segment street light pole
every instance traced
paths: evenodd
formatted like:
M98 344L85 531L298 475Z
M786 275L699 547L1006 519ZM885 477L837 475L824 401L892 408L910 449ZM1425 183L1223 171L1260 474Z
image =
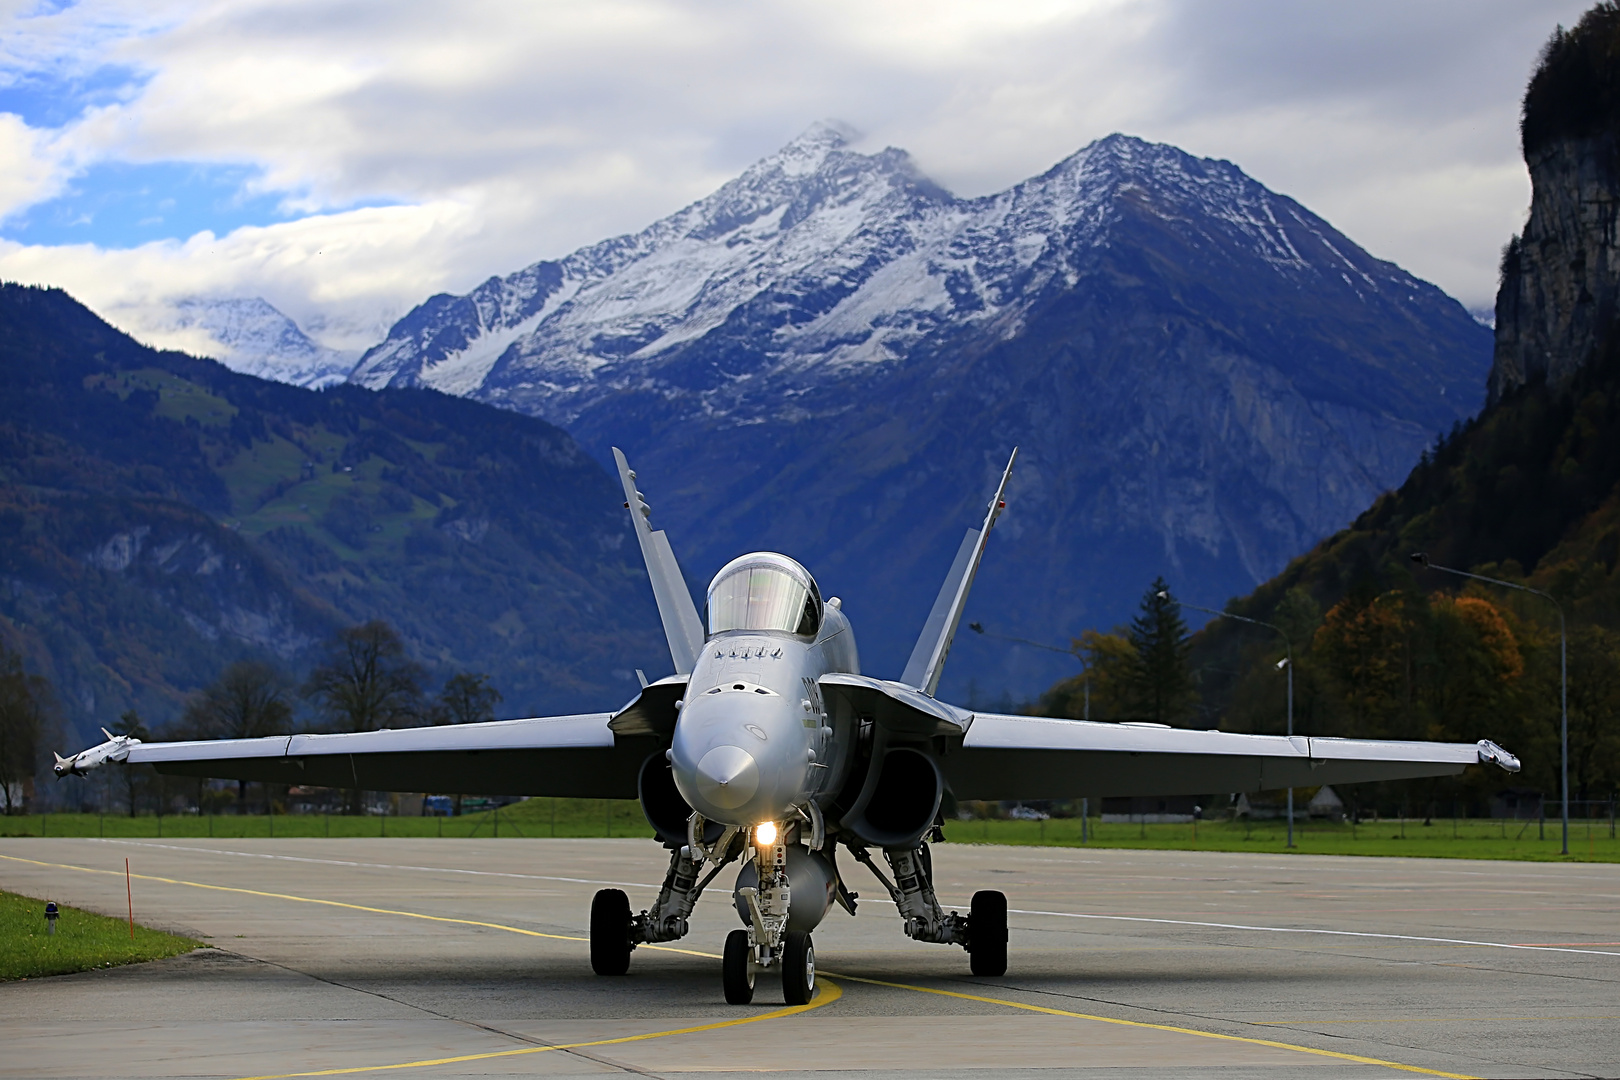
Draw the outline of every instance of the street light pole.
M1275 625L1258 620L1181 601L1173 601L1179 605L1219 617L1247 623L1271 630L1279 635L1285 643L1285 658L1277 667L1286 667L1287 681L1287 723L1286 730L1289 737L1293 735L1294 721L1293 666L1290 640L1285 632ZM1287 790L1287 848L1294 849L1294 809L1293 790L1290 786ZM1157 595L1162 599L1172 599L1167 591L1162 591Z
M1538 595L1552 603L1558 614L1560 626L1560 664L1561 750L1562 855L1569 855L1569 766L1567 692L1567 639L1565 615L1561 604L1549 593L1521 584L1434 564L1425 552L1415 552L1408 557L1424 569L1432 569Z

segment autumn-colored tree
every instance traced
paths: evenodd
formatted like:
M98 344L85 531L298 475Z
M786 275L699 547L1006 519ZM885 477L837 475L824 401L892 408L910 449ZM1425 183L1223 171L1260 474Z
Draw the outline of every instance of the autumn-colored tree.
M1482 719L1507 712L1525 666L1518 640L1495 603L1477 596L1441 596L1434 597L1429 608L1429 636L1422 696L1430 714L1427 737L1443 740L1477 738Z
M1071 642L1084 667L1082 673L1060 682L1043 695L1037 707L1041 715L1080 719L1109 720L1132 717L1129 683L1137 653L1122 631L1106 632L1087 630Z
M1343 600L1328 611L1314 637L1310 651L1336 681L1357 730L1344 733L1366 736L1384 736L1401 733L1401 721L1410 697L1412 615L1408 596L1391 591L1361 604L1353 597Z

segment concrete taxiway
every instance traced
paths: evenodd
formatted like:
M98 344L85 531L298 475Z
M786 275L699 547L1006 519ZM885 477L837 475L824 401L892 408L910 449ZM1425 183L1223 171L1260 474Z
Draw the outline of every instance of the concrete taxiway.
M752 1007L724 1004L716 953L736 918L725 902L727 874L699 906L692 935L668 949L638 948L627 978L592 976L584 940L591 893L609 884L624 887L639 910L652 900L666 857L654 842L631 840L301 840L135 841L0 839L0 887L121 915L125 906L124 858L131 860L137 919L204 938L215 948L153 964L0 985L0 1077L579 1076L773 1073L785 1076L1370 1077L1420 1074L1489 1077L1620 1076L1620 866L943 846L934 855L942 900L963 909L974 888L1001 888L1013 908L1009 975L974 979L961 949L911 943L864 867L844 867L863 899L858 919L834 910L816 934L821 996L802 1010L784 1010L779 985L764 980Z

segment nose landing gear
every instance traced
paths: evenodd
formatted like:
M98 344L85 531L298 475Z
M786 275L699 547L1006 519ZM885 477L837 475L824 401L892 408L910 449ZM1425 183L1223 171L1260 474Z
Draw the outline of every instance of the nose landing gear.
M814 995L815 981L815 957L812 937L809 933L787 932L775 962L780 965L784 1000L790 1006L808 1004ZM725 997L728 1004L749 1004L753 998L759 966L746 929L737 929L730 932L725 943L722 972Z

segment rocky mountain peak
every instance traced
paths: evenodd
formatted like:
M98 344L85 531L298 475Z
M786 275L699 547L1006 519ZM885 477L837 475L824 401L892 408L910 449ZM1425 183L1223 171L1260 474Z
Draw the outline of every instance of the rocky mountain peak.
M343 383L358 358L358 353L330 349L314 341L291 319L261 297L187 297L172 304L172 329L202 331L211 343L197 351L218 360L234 371L301 386L317 388Z

